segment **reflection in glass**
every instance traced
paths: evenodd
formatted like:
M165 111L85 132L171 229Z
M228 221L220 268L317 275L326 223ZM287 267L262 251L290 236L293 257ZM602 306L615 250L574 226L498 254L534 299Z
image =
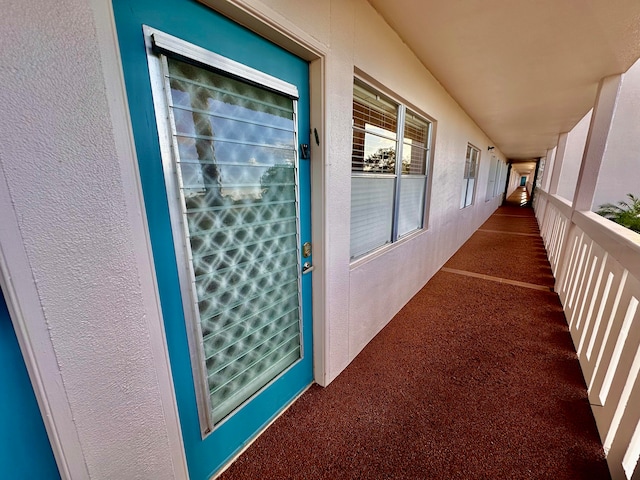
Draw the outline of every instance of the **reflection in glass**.
M395 174L397 118L397 105L392 102L370 92L365 88L356 83L354 87L353 116L353 139L352 172L381 173Z

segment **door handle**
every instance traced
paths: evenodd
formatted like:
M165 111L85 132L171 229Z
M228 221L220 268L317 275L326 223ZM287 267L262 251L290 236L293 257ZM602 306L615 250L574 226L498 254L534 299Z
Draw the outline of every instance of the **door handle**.
M314 267L310 262L305 262L303 265L302 269L302 273L303 275L311 272L315 269L315 265Z

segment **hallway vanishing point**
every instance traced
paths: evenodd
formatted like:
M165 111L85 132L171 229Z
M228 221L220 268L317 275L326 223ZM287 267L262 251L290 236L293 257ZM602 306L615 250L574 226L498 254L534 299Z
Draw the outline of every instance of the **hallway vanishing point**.
M558 297L553 291L554 281L532 209L521 205L526 198L525 188L519 188L487 221L326 389L313 385L244 452L220 478L226 480L253 479L511 479L596 480L610 477L586 393L586 388Z

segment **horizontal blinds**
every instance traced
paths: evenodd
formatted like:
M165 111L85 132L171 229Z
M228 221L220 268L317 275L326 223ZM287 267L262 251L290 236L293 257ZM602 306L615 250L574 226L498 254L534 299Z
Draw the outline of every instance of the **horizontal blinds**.
M490 164L487 187L486 192L486 200L488 201L492 199L495 195L495 189L497 178L499 172L498 167L498 159L494 156L492 156Z
M362 255L391 241L391 229L393 214L393 206L395 177L361 176L363 177L352 177L351 206L351 258Z
M353 114L353 138L352 171L367 173L395 173L398 108L396 104L385 98L369 91L363 86L356 83L354 87Z
M398 235L402 236L423 227L423 214L424 196L426 185L426 176L412 175L403 177L400 192L400 203L398 223Z
M405 117L404 133L403 138L403 144L402 175L424 175L426 172L426 166L428 149L429 133L431 124L418 116L409 110L407 110Z

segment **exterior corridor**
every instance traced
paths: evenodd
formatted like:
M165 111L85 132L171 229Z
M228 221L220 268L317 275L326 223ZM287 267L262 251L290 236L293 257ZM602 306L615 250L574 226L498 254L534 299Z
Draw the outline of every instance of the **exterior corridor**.
M593 480L610 478L586 392L586 388L558 296L553 291L553 278L532 209L520 206L525 190L521 187L482 226L327 389L314 385L219 477L225 480L265 478L282 479L516 479Z

